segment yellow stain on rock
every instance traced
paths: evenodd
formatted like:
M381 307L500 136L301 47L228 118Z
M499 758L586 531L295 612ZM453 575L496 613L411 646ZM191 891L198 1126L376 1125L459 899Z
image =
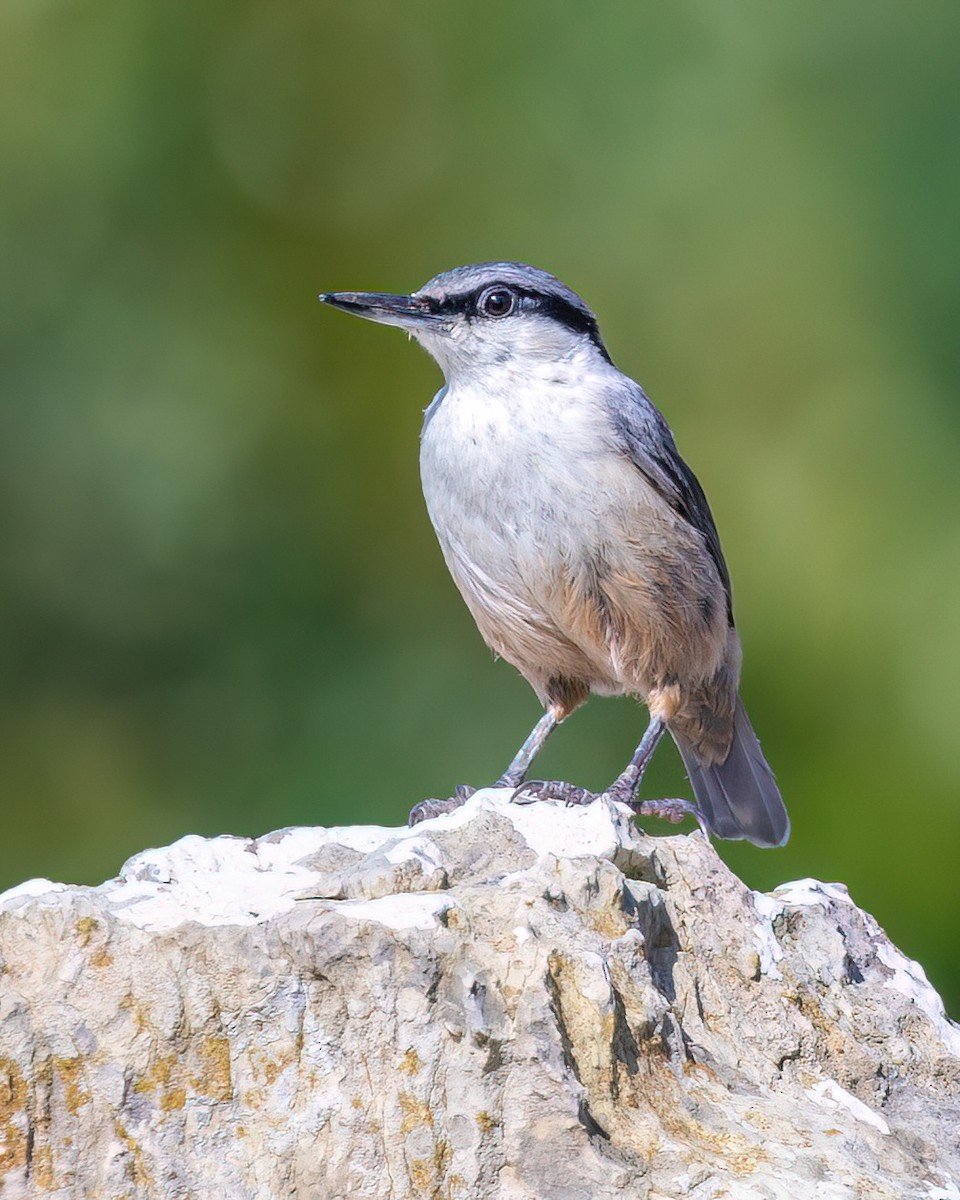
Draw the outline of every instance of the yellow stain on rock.
M74 931L78 942L81 948L86 948L89 944L95 932L99 927L99 923L93 916L87 916L78 919L74 925Z
M134 1090L140 1094L158 1092L160 1110L167 1112L183 1109L189 1091L214 1100L227 1101L233 1098L229 1043L223 1034L203 1037L196 1046L195 1055L190 1055L191 1045L184 1054L169 1054L158 1057L134 1085ZM187 1075L187 1063L192 1058L196 1065L195 1074Z
M292 1045L282 1046L272 1056L254 1047L249 1052L249 1062L254 1075L266 1089L272 1087L280 1076L291 1067L296 1068L302 1084L304 1081L301 1069L300 1056L302 1048L302 1039L298 1036ZM262 1092L258 1088L258 1094L262 1102ZM271 1043L270 1050L276 1050Z
M177 1086L165 1091L161 1094L160 1101L160 1107L162 1111L177 1111L183 1108L186 1102L186 1089L181 1086Z
M147 1007L138 1000L131 992L127 992L121 1000L119 1004L120 1009L132 1013L138 1033L149 1032L154 1032Z
M65 1106L70 1115L75 1116L80 1107L91 1101L90 1093L83 1087L83 1059L78 1056L68 1057L50 1056L37 1062L34 1074L34 1079L38 1085L52 1091L58 1081L62 1089Z
M169 1112L183 1108L186 1100L186 1089L184 1085L182 1064L178 1055L171 1054L161 1056L154 1061L146 1073L137 1080L134 1086L135 1093L143 1094L155 1091L159 1092L159 1103L161 1110Z
M410 1182L417 1191L427 1196L432 1200L451 1200L463 1191L464 1181L461 1175L447 1175L452 1158L452 1151L447 1140L439 1139L436 1143L432 1157L411 1160L408 1169Z
M76 1115L80 1107L91 1102L91 1094L82 1086L83 1070L83 1060L78 1056L68 1058L53 1056L48 1060L51 1078L54 1072L59 1076L64 1092L65 1104L70 1115ZM44 1070L48 1065L44 1064Z
M267 1060L264 1066L264 1078L267 1085L271 1086L282 1073L285 1068L285 1064L275 1060Z
M408 1092L400 1092L398 1098L403 1114L401 1125L401 1133L406 1134L415 1129L425 1126L433 1127L434 1121L432 1112L428 1105Z
M143 1152L139 1144L120 1122L115 1122L115 1127L118 1137L125 1145L131 1157L131 1174L134 1185L145 1189L153 1187L153 1181L145 1166Z
M36 1186L43 1191L53 1191L56 1185L52 1151L50 1145L39 1145L34 1147L31 1157L29 1174Z
M405 1053L397 1069L409 1075L413 1075L417 1073L421 1070L423 1065L415 1049L411 1046Z
M41 1119L39 1114L31 1132L28 1111L30 1086L18 1064L10 1058L0 1057L0 1178L10 1171L25 1166L28 1158L28 1140L34 1139L29 1155L31 1180L36 1188L43 1191L53 1190L56 1185L52 1147L48 1143L50 1118L48 1113ZM49 1094L57 1090L62 1094L62 1102L70 1116L76 1116L81 1107L91 1102L91 1095L83 1085L83 1059L79 1057L50 1056L37 1062L33 1083ZM69 1144L69 1138L64 1138L64 1144Z
M200 1072L192 1082L198 1093L217 1100L227 1101L233 1099L233 1085L231 1073L230 1051L228 1039L223 1034L204 1038L199 1048Z
M18 1115L25 1112L27 1100L27 1086L19 1066L14 1060L0 1056L0 1176L23 1165L26 1161L27 1149L26 1127L21 1128L17 1121Z
M426 1191L434 1185L434 1173L431 1160L425 1159L414 1159L409 1166L410 1179L414 1186L421 1191Z

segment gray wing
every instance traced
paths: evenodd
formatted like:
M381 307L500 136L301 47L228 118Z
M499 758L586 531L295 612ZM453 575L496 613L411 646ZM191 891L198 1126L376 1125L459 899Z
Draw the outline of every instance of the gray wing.
M716 566L725 591L729 622L733 625L731 585L717 530L704 492L695 475L680 456L666 421L638 384L624 377L624 386L610 395L609 399L617 435L622 447L638 470L672 509L700 533Z

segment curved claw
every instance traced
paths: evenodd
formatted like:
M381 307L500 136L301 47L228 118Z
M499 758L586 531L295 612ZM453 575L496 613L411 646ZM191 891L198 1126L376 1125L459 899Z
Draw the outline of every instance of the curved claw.
M425 820L451 812L462 806L473 795L477 789L469 785L463 784L456 787L453 796L447 799L439 799L433 798L424 800L413 806L408 816L408 826L411 827Z
M662 799L658 800L647 800L635 803L634 807L638 814L644 816L653 816L674 823L680 823L686 816L695 813L693 805L689 802L678 799Z
M529 804L539 800L559 800L567 805L585 805L593 802L598 797L587 789L562 781L540 780L532 780L519 785L514 791L511 797L511 802L519 804Z
M639 816L652 816L676 824L682 822L686 817L691 816L704 828L702 817L699 811L693 803L683 799L650 799L641 801L634 800L629 804Z

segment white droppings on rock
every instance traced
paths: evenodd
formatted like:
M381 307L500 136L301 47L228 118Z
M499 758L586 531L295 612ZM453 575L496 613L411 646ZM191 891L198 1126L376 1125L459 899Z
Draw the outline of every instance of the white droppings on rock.
M390 827L372 825L366 826L330 827L321 831L325 834L324 844L337 844L362 853L371 853L378 849L391 839L411 836L412 832L407 826Z
M773 979L782 979L781 973L778 965L783 956L783 950L773 928L774 921L790 907L829 906L833 901L852 905L848 891L843 884L827 883L811 878L806 878L781 884L769 894L752 893L753 905L760 919L754 928L754 945L759 956L761 973Z
M448 896L442 892L400 894L360 901L322 901L326 910L359 921L372 921L394 930L427 929L434 928L437 924L439 917L453 906Z
M32 899L66 890L67 885L51 881L45 878L33 878L11 888L0 894L0 910L16 908Z
M295 862L304 853L307 844L320 845L298 830L266 846L263 861L253 840L223 836L207 840L191 834L167 848L146 851L126 862L118 879L104 884L99 890L115 915L143 929L159 932L190 921L209 926L254 924L274 917L294 907L297 895L317 882L318 874Z
M894 991L905 997L925 1013L934 1024L941 1038L955 1056L960 1057L960 1027L948 1018L941 998L929 982L922 965L908 958L891 943L885 939L878 946L878 956L881 962L893 972L893 976L885 981L885 987Z
M841 1086L838 1082L831 1078L817 1083L807 1090L807 1095L825 1107L835 1111L839 1108L844 1108L854 1116L857 1120L871 1125L885 1135L890 1135L889 1125L878 1113Z
M812 905L823 905L832 901L852 903L846 885L835 883L827 883L811 878L806 878L781 884L770 894L783 905L797 906Z
M512 796L512 789L482 793L484 803L508 815L514 827L537 855L552 854L561 859L588 856L612 859L621 844L624 824L632 824L633 813L626 807L601 798L587 805L568 805L562 802L542 801L521 805L505 802L499 798ZM494 799L493 803L487 800L487 795Z
M434 870L442 864L442 856L435 842L424 835L412 837L398 839L395 844L389 847L385 853L386 860L395 865L410 861L418 861Z
M255 854L260 868L268 870L285 869L287 864L294 863L317 853L329 844L340 845L363 852L364 847L351 845L353 840L350 833L366 833L367 827L348 828L299 826L292 826L253 842L251 852Z
M783 956L783 951L773 929L773 921L783 913L783 905L769 895L753 892L752 897L753 906L760 920L754 926L753 940L759 959L761 974L773 979L781 979L782 975L778 965Z

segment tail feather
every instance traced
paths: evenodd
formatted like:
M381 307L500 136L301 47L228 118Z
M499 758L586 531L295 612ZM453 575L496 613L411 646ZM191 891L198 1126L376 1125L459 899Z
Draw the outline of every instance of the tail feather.
M730 840L746 839L759 846L774 847L785 845L790 833L790 822L774 776L765 758L739 696L736 702L733 740L727 758L720 764L705 765L699 761L691 747L675 737L696 797L697 805L708 828L719 838Z

